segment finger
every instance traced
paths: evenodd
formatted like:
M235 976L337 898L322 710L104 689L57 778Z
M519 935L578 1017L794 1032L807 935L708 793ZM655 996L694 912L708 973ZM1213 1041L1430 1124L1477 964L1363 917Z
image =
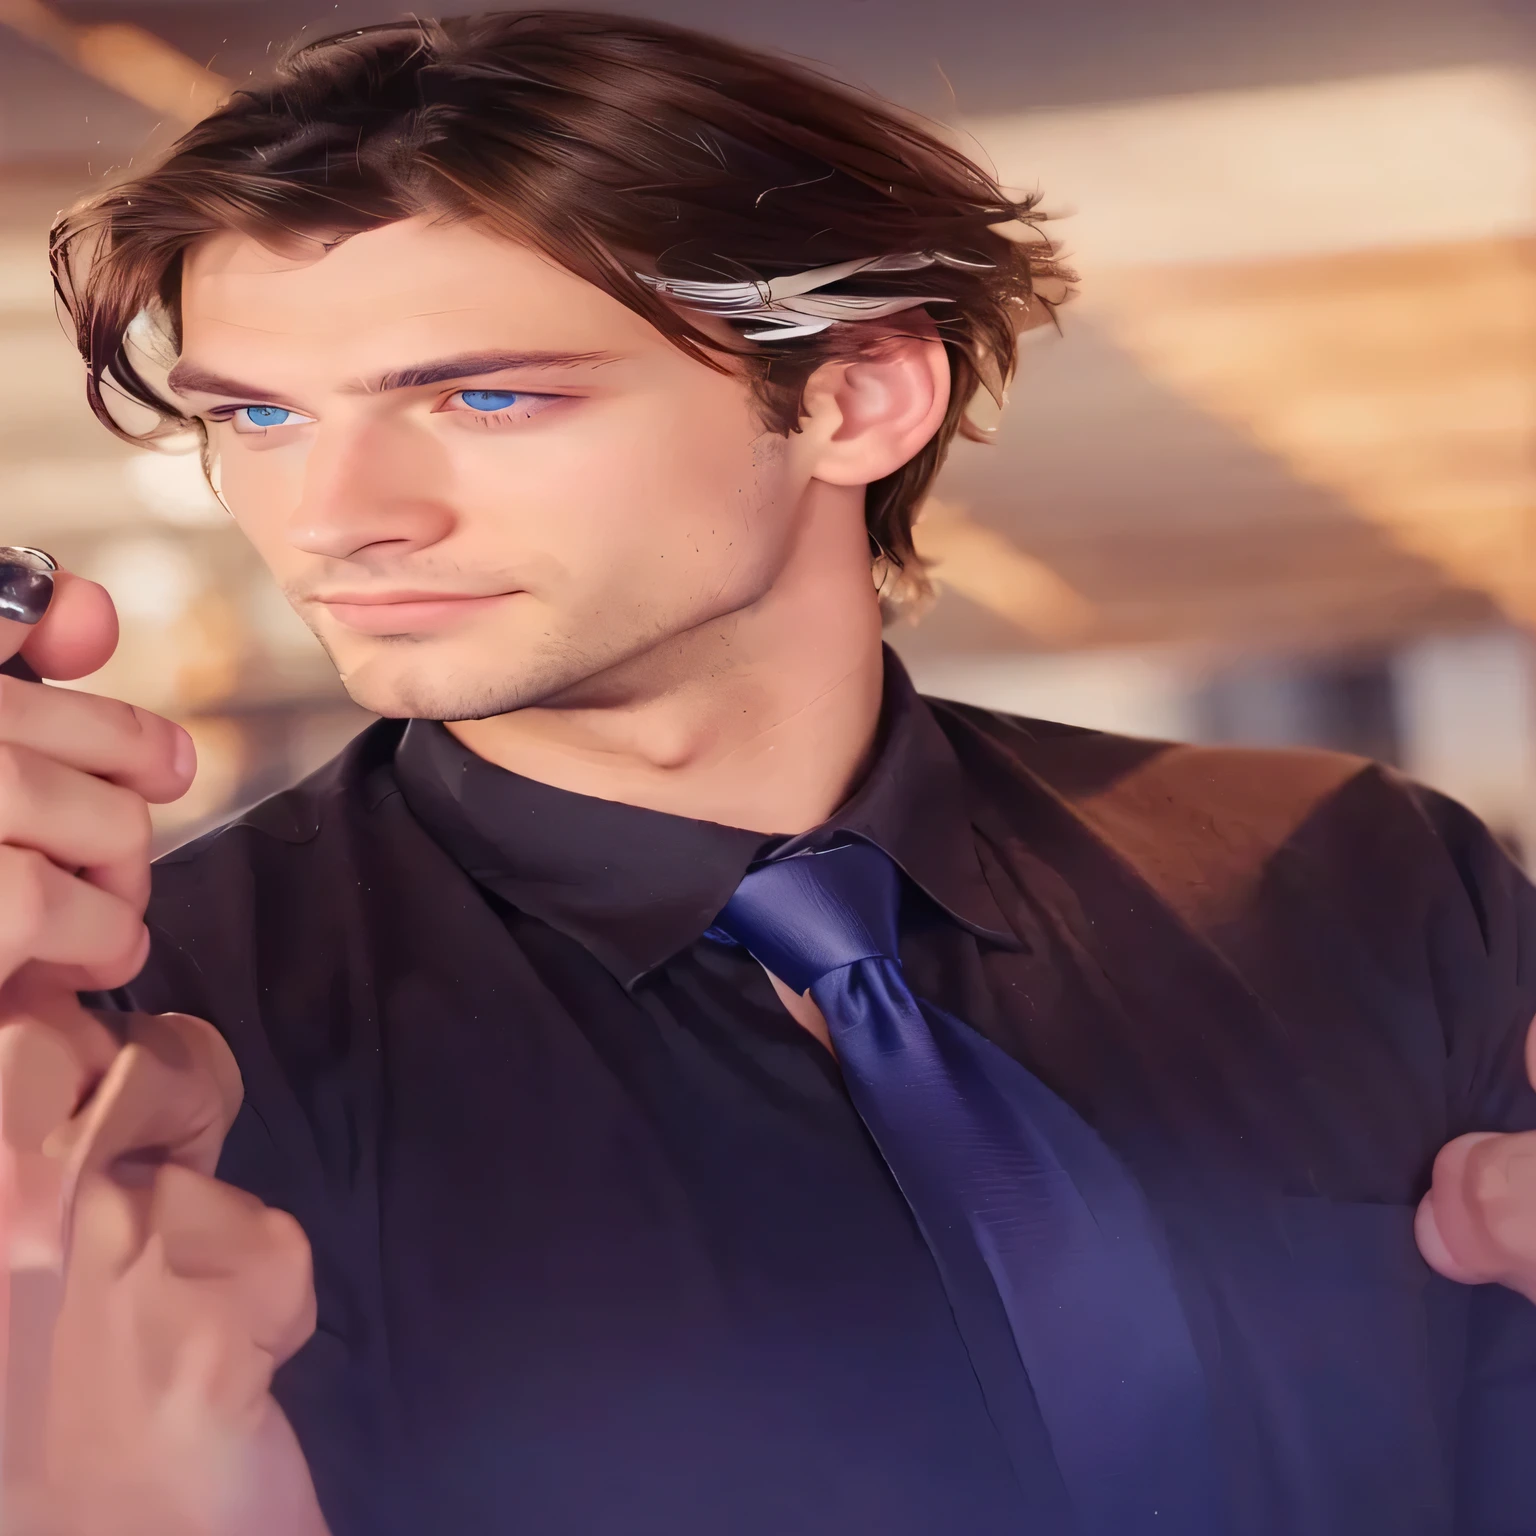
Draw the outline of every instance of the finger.
M1525 1057L1528 1075L1533 1087L1536 1087L1536 1020L1533 1021L1527 1036Z
M157 1259L166 1276L204 1292L221 1311L231 1332L279 1361L290 1357L314 1331L316 1311L309 1244L297 1222L285 1213L268 1208L248 1193L175 1164L157 1169L149 1191L126 1189L97 1174L82 1180L75 1199L68 1241L69 1285L83 1295L99 1294L104 1286Z
M61 1033L35 1022L16 1022L0 1027L0 1267L11 1270L53 1268L60 1262L62 1171L56 1161L41 1155L45 1139L72 1114L88 1083L85 1069Z
M128 1471L128 1486L170 1497L179 1506L189 1496L217 1490L222 1452L260 1412L275 1360L251 1339L220 1285L180 1279L167 1269L163 1244L152 1228L153 1191L96 1177L82 1187L54 1334L47 1410L49 1464L61 1485L105 1492ZM104 1532L122 1529L116 1516L105 1510L90 1530ZM202 1519L185 1521L185 1529L210 1530L223 1527ZM184 1529L182 1519L143 1528L149 1530Z
M84 1008L75 993L79 989L61 990L54 978L54 967L41 964L23 967L0 990L0 1027L15 1021L44 1025L64 1039L84 1067L92 1084L99 1081L122 1045L116 1025L117 1013L99 1015ZM100 894L85 887L88 895Z
M249 1194L186 1168L168 1164L156 1174L149 1232L162 1243L167 1272L182 1279L219 1287L226 1297L232 1322L255 1344L278 1360L286 1359L308 1339L316 1323L316 1307L309 1245L299 1224L287 1213L271 1209Z
M1465 1177L1467 1196L1484 1231L1490 1254L1496 1256L1497 1280L1536 1300L1536 1132L1483 1137L1469 1150Z
M232 1124L243 1100L243 1079L231 1049L223 1037L208 1021L181 1013L145 1014L113 1015L114 1024L125 1020L127 1039L143 1046L181 1071L205 1075L220 1102L225 1126ZM185 1156L177 1158L186 1166L199 1166Z
M62 1260L63 1167L57 1158L46 1155L49 1139L70 1120L119 1047L107 1030L76 1005L74 1018L55 1011L52 1021L22 1014L0 1025L0 1184L3 1188L0 1252L8 1256L10 1269L56 1269Z
M142 919L142 906L67 873L37 850L0 845L0 973L0 981L8 980L30 962L70 968L76 974L57 980L74 988L107 989L124 985L140 971L150 939Z
M28 747L0 744L0 844L38 851L66 870L83 870L86 880L142 909L150 893L149 857L152 829L147 804L139 794L59 762Z
M203 1455L214 1452L218 1440L224 1441L225 1454L254 1433L262 1417L277 1362L275 1356L252 1339L221 1284L188 1282L163 1271L150 1283L164 1294L160 1332L163 1352L174 1359L174 1368L156 1410L156 1421L182 1424L176 1439L188 1449L203 1441ZM174 1459L186 1465L185 1452ZM216 1425L213 1444L208 1431ZM218 1481L227 1488L228 1475Z
M1425 1261L1446 1277L1466 1283L1504 1282L1529 1294L1536 1289L1536 1164L1536 1133L1515 1134L1473 1133L1450 1142L1437 1156L1432 1186L1420 1210L1416 1232Z
M128 1272L143 1252L149 1229L148 1202L142 1190L126 1190L110 1179L99 1175L83 1180L74 1195L66 1241L67 1252L66 1281L69 1293L100 1297L105 1287Z
M165 803L180 797L190 785L197 765L191 737L182 727L151 712L123 702L73 690L52 688L10 676L0 676L0 744L25 747L134 791L153 803Z
M1465 1284L1483 1283L1487 1277L1460 1262L1447 1243L1439 1225L1435 1196L1432 1190L1422 1198L1415 1215L1414 1236L1420 1254L1431 1269L1448 1279Z
M1420 1247L1427 1263L1449 1278L1466 1283L1484 1283L1498 1279L1502 1258L1493 1246L1482 1215L1471 1196L1469 1180L1470 1159L1480 1142L1496 1138L1495 1133L1482 1132L1460 1136L1441 1149L1434 1164L1431 1188L1425 1199L1429 1213L1421 1216L1425 1231L1415 1236L1428 1236L1430 1250Z
M211 1176L242 1099L240 1074L228 1047L210 1024L185 1015L126 1015L127 1041L115 1056L88 1103L50 1137L47 1150L66 1161L70 1188L89 1175L108 1172L123 1160L170 1162Z
M62 1034L44 1025L23 1021L0 1026L0 1143L12 1152L40 1152L47 1137L71 1116L89 1084L88 1070Z
M53 597L43 617L30 629L9 620L0 620L7 627L0 639L0 651L9 656L19 649L26 660L41 677L68 680L88 675L101 667L115 651L118 638L117 612L106 590L97 583L61 570L53 577Z

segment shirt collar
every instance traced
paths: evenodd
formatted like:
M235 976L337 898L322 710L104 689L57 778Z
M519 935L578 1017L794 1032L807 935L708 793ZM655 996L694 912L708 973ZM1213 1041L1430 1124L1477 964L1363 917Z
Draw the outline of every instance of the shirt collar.
M776 837L570 792L508 772L473 754L438 722L412 721L395 752L395 773L410 811L471 877L516 908L577 940L628 988L698 939L714 920L754 861L823 846L839 836L856 836L881 847L928 896L966 928L999 944L1016 944L979 867L960 765L938 723L893 653L887 649L881 726L873 767L846 805L824 825L794 838Z
M774 858L826 845L838 837L851 835L879 846L927 896L964 927L996 944L1018 947L985 877L978 856L963 770L944 731L893 651L886 647L881 727L873 764L859 788L836 814L820 827L774 846Z

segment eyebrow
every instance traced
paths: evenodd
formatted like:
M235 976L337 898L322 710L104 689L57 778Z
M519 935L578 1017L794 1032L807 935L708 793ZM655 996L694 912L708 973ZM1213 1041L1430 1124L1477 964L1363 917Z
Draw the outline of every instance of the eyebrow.
M507 371L598 366L616 360L616 354L601 351L578 353L545 351L523 352L495 352L462 354L404 367L345 387L348 393L372 394L424 386ZM230 378L184 360L173 367L167 381L170 389L179 394L201 394L284 403L279 393Z

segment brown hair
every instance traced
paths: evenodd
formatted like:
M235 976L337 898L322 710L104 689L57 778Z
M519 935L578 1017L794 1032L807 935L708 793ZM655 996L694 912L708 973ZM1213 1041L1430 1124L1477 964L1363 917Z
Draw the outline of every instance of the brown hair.
M730 345L706 334L642 283L635 273L700 280L766 278L858 258L936 250L972 263L864 276L836 291L946 298L932 313L952 366L953 394L942 428L913 460L869 489L866 514L873 550L921 587L910 526L956 432L982 436L964 416L979 384L997 396L1014 368L1017 330L1052 313L1040 280L1071 281L1035 224L1035 199L1015 200L970 159L897 109L801 66L669 25L587 12L515 12L370 27L309 44L285 58L272 85L244 90L178 140L160 165L119 183L59 218L50 249L57 290L78 336L92 410L120 436L134 438L110 413L104 391L115 391L155 411L165 431L189 426L140 374L127 340L140 311L161 312L178 347L181 256L202 235L233 228L268 242L298 235L344 236L424 212L477 220L543 253L640 313L689 354L722 368L724 353L743 359L766 426L781 433L796 429L805 381L819 364L867 345L891 325L836 325L813 337Z

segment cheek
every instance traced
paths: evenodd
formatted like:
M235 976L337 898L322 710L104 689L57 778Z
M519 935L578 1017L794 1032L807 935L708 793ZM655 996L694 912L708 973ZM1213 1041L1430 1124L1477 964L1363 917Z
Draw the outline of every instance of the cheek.
M303 495L304 449L296 444L275 449L251 450L238 443L227 443L227 428L211 442L210 462L213 484L234 520L263 556L272 562L286 545L284 533Z
M459 456L459 505L476 507L487 521L496 522L526 558L546 563L566 580L584 586L611 582L645 590L687 582L726 559L736 561L750 544L771 537L781 493L781 460L733 388L725 399L703 396L693 401L630 399L571 417L570 427L549 433L534 451L523 451L491 434Z

